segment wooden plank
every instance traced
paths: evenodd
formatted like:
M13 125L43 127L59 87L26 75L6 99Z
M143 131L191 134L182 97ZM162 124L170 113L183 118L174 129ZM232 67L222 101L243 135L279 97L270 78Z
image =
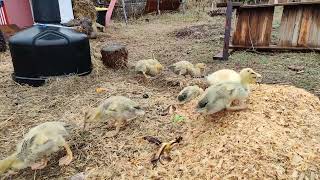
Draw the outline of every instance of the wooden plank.
M297 44L297 40L296 39L294 43L294 38L298 38L299 36L300 28L300 21L301 17L299 19L299 13L301 10L301 14L303 9L304 8L298 7L284 7L283 14L283 16L280 29L280 35L281 33L279 44L281 46L292 46L293 44ZM299 24L299 29L297 25L298 24ZM299 23L297 23L297 19L299 22Z
M302 15L300 31L298 41L297 46L301 46L306 47L308 46L308 41L310 29L312 18L312 8L309 6L301 6L298 8L304 8L303 11Z
M289 42L286 30L288 28L287 25L289 16L289 12L288 7L284 7L283 14L282 14L280 27L279 34L279 41L278 45L281 46L287 46L285 45L289 44Z
M298 6L295 17L295 24L293 28L293 33L292 37L291 46L297 46L298 44L299 33L300 31L301 25L301 21L303 12L303 8L299 8Z
M220 3L216 3L216 7L227 7L227 2L218 2ZM235 8L239 7L244 4L240 2L232 2L232 7Z
M246 32L248 32L248 23L247 21L249 16L249 12L245 11L239 11L241 10L237 11L237 21L236 28L233 35L233 41L232 39L233 44L247 44L245 40Z
M232 39L233 44L238 45L245 45L262 46L269 45L271 38L272 24L274 11L274 7L266 7L268 8L250 9L239 9L237 12L237 21L236 30L234 31L233 40Z
M313 7L312 8L312 14L311 18L312 18L310 27L310 31L308 39L308 47L320 47L320 10L319 12L320 6L315 6Z
M248 27L248 22L247 22L249 15L249 11L238 10L237 13L237 22L235 31L234 31L232 43L234 44L241 45L247 45L246 41L246 35L249 30Z
M317 41L318 45L317 43L318 48L320 45L320 31L319 33L320 29L320 19L319 21L320 17L320 12L319 11L317 12L318 14L317 18L318 16L317 20L318 18L317 22L316 20L317 24L318 32Z
M255 47L255 50L260 51L298 51L315 52L320 52L320 48L315 48L301 47L283 46L269 45L271 46L259 46ZM235 45L229 45L230 49L237 50L253 49L252 48L251 46Z
M244 32L246 33L244 37L246 42L245 44L256 46L258 42L258 38L257 37L259 36L259 32L258 32L260 28L259 25L259 20L260 16L256 16L257 12L255 11L250 10L249 13L249 15L246 20L247 20L248 31Z
M242 21L241 17L242 19L242 15L240 18L239 13L239 11L236 11L236 25L234 33L233 31L232 43L235 44L240 44L240 40L239 36L235 36L237 31L238 31L240 30L237 30L242 28L241 25L243 24L239 23Z
M284 46L298 46L300 37L301 39L301 30L303 26L305 26L306 25L301 23L305 22L303 20L305 9L308 7L302 6L296 6L294 7L285 7L283 12L283 16L280 29L280 38L279 45ZM307 11L309 11L308 8ZM309 38L304 38L307 39Z
M248 5L243 5L238 8L243 9L260 8L268 7L283 6L291 6L308 5L316 5L320 4L320 1L310 1L306 2L289 2L285 3L271 4L264 4Z
M262 33L257 35L259 36L257 37L258 41L257 45L269 45L271 40L272 25L274 12L274 8L273 7L268 9L271 9L268 11L264 11L264 15L259 17L259 21L258 26L259 29L258 32Z

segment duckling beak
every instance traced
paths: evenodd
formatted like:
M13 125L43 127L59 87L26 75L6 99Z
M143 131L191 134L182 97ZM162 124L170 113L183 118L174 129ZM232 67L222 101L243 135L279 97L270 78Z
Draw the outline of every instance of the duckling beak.
M84 118L83 129L84 131L86 127L86 126L89 122L93 122L98 120L101 116L102 114L100 113L102 112L96 109L93 109L95 110L91 112L89 111L85 112Z
M145 113L145 111L143 110L136 110L136 114L140 116L143 116Z
M86 129L87 123L88 122L84 121L83 126L83 131Z
M256 82L259 83L263 82L262 81L262 76L259 74L257 74Z
M206 112L205 108L198 108L197 106L196 111L196 112L201 114Z

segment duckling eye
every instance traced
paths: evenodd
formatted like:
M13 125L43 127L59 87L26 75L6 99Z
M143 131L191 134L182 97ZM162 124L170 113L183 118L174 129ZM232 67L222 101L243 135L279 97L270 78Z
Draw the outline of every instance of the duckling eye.
M198 107L202 108L206 106L208 103L208 101L204 100L206 101L201 101L198 103Z

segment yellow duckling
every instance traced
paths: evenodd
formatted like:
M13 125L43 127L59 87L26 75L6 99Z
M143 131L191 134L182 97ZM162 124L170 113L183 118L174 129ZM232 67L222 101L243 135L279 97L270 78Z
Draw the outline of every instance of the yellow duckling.
M159 62L158 60L154 59L149 59L145 60L141 60L136 63L135 68L135 72L140 73L138 74L143 74L145 78L148 78L147 74L148 75L153 77L161 73L164 68Z
M121 127L125 124L127 120L130 120L135 118L138 116L142 116L146 113L140 107L137 103L126 97L122 96L111 96L105 100L96 108L91 112L90 113L86 113L85 120L85 126L87 122L91 122L103 120L115 120L115 126L116 128L114 132L109 132L111 133L105 136L109 137L113 137L116 136L119 132Z
M206 79L209 85L215 85L224 82L239 82L246 86L250 85L248 84L253 84L261 80L262 76L254 71L250 68L244 68L238 74L236 71L228 69L225 69L219 70L207 76Z
M73 155L71 150L65 139L68 136L71 129L71 126L63 122L47 122L39 125L30 129L28 133L24 135L23 140L17 145L16 150L13 154L9 156L5 159L0 162L0 175L4 173L9 169L16 170L25 169L23 168L31 167L32 170L42 169L47 166L48 158L51 154L60 150L60 147L64 147L67 153L67 155L59 160L59 165L67 165L73 160Z
M233 82L225 82L214 86L210 86L205 92L201 99L198 103L196 109L196 111L200 113L211 114L218 112L224 109L231 111L246 109L248 107L244 104L244 100L248 97L249 93L248 89L243 85L241 83ZM240 105L231 107L232 102L237 99L237 100L240 100Z
M196 85L192 86L188 86L186 87L178 94L177 99L180 104L184 104L188 102L189 102L203 93L204 91L203 89Z
M202 63L198 63L195 65L187 61L179 61L169 66L169 70L170 68L175 74L182 75L191 75L191 77L201 77L203 74L206 67L206 64Z

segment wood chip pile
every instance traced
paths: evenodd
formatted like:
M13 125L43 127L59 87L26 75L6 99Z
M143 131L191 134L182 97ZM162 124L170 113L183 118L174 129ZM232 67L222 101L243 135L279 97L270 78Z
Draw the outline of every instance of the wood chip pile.
M172 161L158 166L153 170L149 161L152 154L157 147L147 143L142 140L135 138L136 146L127 157L109 157L117 160L113 164L112 168L96 169L90 172L88 177L92 178L107 177L123 177L130 179L145 177L155 179L223 179L260 179L267 178L274 179L307 178L320 179L320 102L318 98L304 90L289 86L258 85L253 87L252 95L248 101L249 109L244 111L236 112L222 112L210 117L201 118L191 110L196 105L196 101L191 102L183 107L176 110L178 114L185 117L185 121L180 122L174 126L183 137L181 144L172 150ZM127 142L121 142L117 146L129 148ZM151 133L151 127L144 133ZM166 126L158 126L159 130ZM171 120L167 116L166 121Z

